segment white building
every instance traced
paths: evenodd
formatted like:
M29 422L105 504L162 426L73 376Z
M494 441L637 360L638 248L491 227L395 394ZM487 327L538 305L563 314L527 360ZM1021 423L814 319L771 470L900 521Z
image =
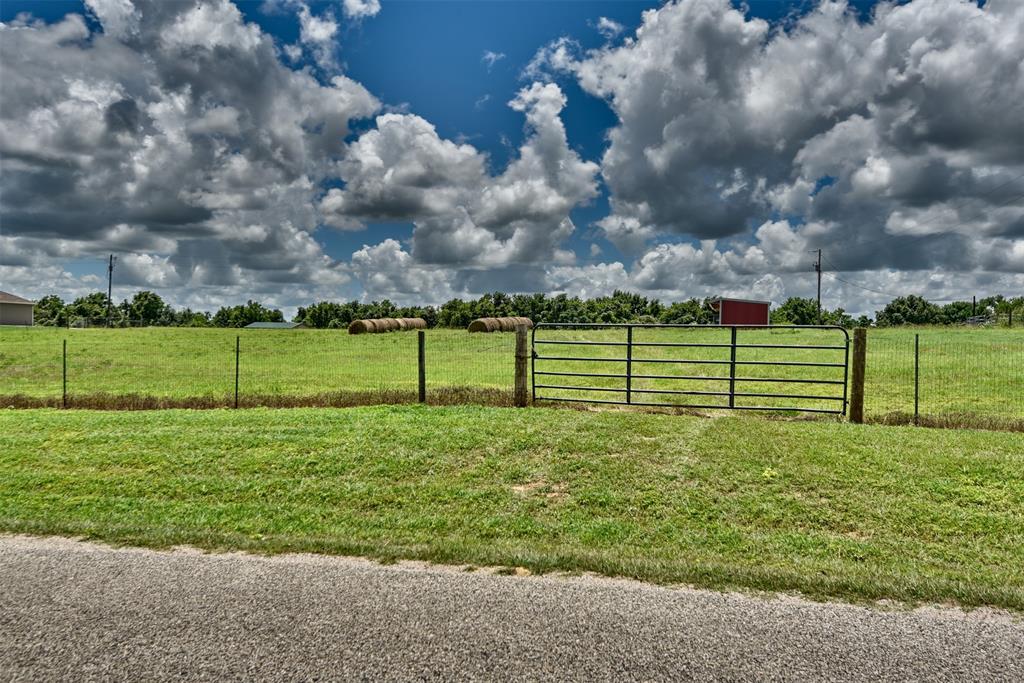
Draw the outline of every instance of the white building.
M0 325L18 325L31 326L34 322L34 302L25 299L6 292L0 291Z

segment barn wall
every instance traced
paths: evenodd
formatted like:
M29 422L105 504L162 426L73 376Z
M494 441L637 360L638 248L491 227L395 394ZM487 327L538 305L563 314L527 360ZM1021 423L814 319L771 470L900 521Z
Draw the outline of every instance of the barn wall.
M769 304L765 303L742 302L736 301L721 301L720 325L769 325Z
M19 304L0 303L0 325L33 325L33 305Z

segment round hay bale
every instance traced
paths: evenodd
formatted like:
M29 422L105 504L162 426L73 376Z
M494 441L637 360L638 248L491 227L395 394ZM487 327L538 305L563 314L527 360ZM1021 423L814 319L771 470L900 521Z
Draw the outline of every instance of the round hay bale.
M470 332L514 332L517 326L525 326L529 329L533 327L532 321L528 318L519 316L520 317L480 318L472 321L467 329Z
M425 320L421 318L383 318L379 319L365 319L353 321L349 327L349 334L376 333L380 333L394 331L402 331L416 329L426 329L427 325Z

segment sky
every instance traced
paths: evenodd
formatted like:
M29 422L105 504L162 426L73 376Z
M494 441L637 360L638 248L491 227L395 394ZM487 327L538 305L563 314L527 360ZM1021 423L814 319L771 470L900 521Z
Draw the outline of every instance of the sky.
M0 13L0 289L34 299L53 292L68 300L105 287L107 254L116 254L115 299L149 288L175 305L208 311L254 298L287 312L318 300L390 299L400 304L437 304L494 290L600 296L620 288L669 301L716 295L782 300L815 294L815 250L823 249L822 304L870 315L897 295L918 294L937 302L991 294L1024 295L1024 1L914 0L896 2L678 0L670 2L474 2L310 0L103 0L27 2L4 0Z

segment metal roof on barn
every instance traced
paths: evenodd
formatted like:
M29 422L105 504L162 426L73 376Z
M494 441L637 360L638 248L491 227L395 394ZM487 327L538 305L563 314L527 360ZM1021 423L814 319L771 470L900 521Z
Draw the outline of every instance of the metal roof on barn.
M6 292L0 291L0 303L7 304L17 304L34 305L34 302L31 301Z
M304 327L303 323L299 322L254 322L245 326L245 329L295 329Z

